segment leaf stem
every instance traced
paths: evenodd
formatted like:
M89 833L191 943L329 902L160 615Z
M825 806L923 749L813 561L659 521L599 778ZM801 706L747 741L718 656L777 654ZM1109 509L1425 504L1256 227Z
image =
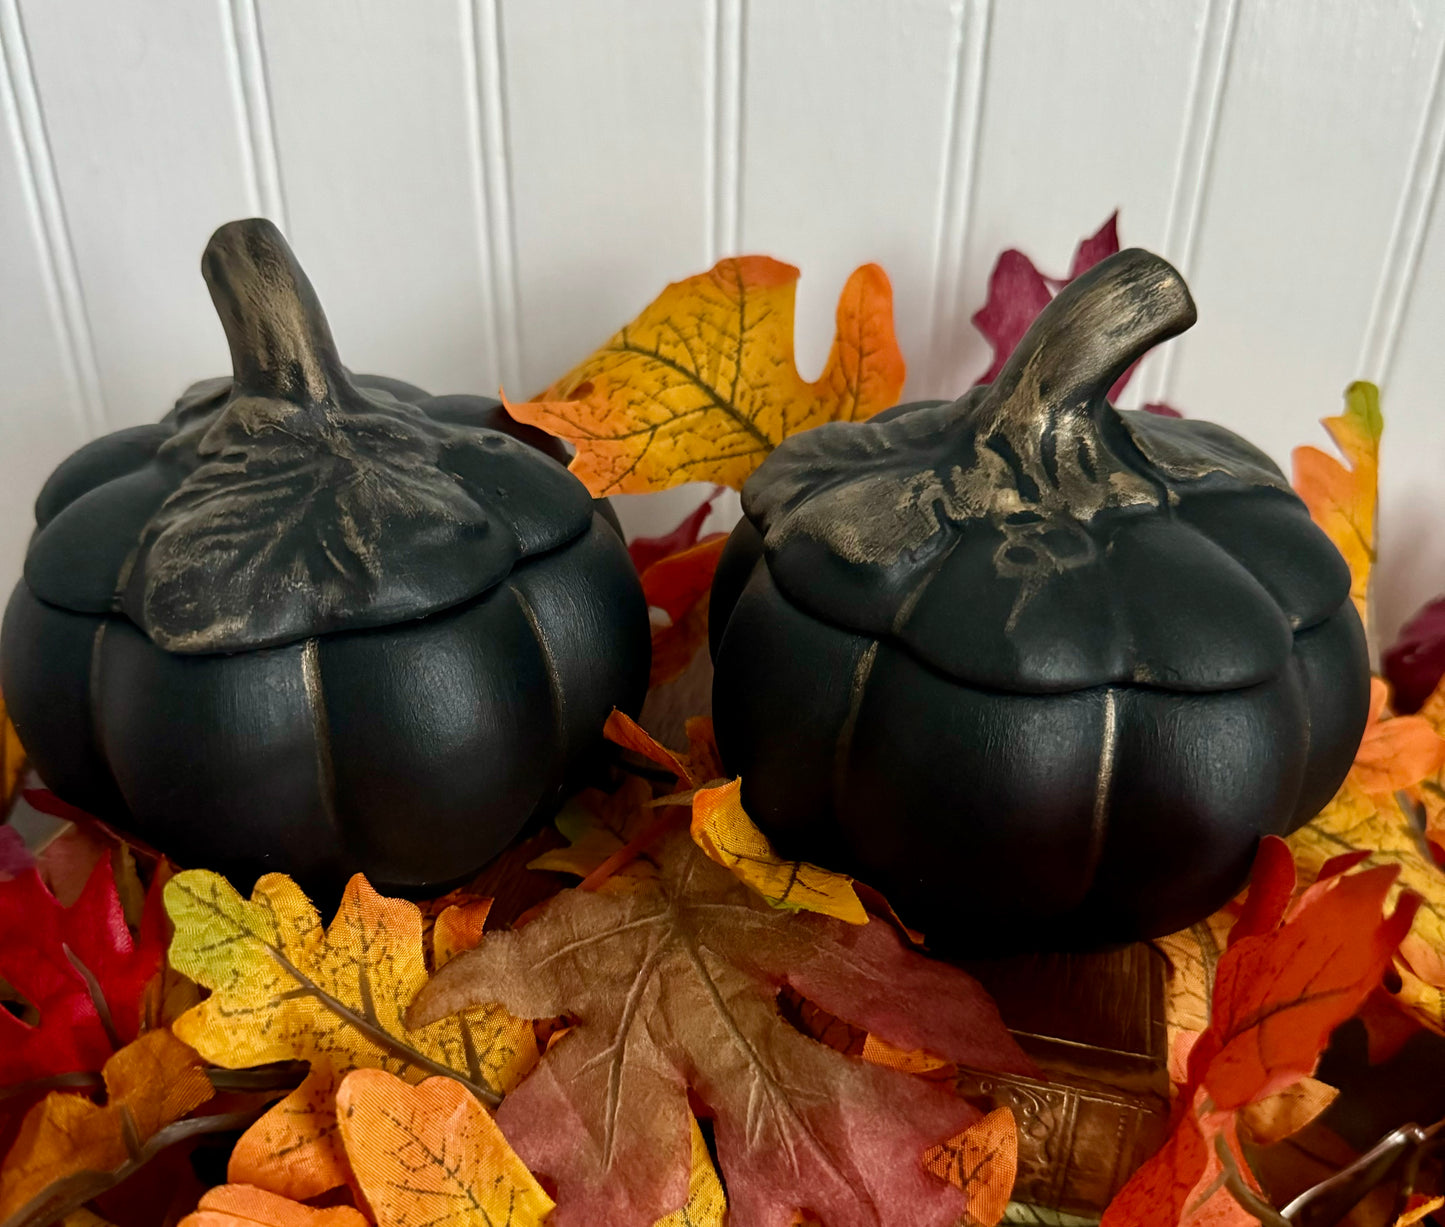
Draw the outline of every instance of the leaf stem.
M189 1118L174 1123L158 1131L124 1164L108 1172L82 1171L65 1176L54 1182L10 1216L0 1227L49 1227L100 1194L123 1182L168 1147L197 1136L243 1129L256 1121L266 1108L238 1112Z

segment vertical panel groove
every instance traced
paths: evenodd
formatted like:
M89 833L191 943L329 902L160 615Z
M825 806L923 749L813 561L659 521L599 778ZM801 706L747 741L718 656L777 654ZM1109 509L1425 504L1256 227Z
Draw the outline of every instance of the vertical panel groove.
M1434 63L1430 89L1412 151L1407 176L1395 216L1356 367L1360 377L1386 384L1393 366L1401 329L1416 283L1419 266L1440 185L1442 164L1445 160L1445 41Z
M256 0L221 0L224 7L220 22L232 67L238 123L243 149L243 166L254 212L270 217L284 231L289 230L263 42Z
M744 73L747 12L745 0L712 0L706 87L710 144L707 161L707 241L709 263L741 251L742 179L744 130Z
M0 0L0 85L7 111L13 118L23 188L37 243L53 323L61 344L68 382L71 386L79 424L88 437L108 430L109 416L99 375L96 353L70 231L65 212L17 0Z
M934 250L934 281L929 328L930 350L928 361L930 369L941 367L962 323L958 318L969 235L975 201L991 23L991 0L958 0L943 156L945 170L940 187Z
M1239 0L1208 0L1173 184L1164 241L1164 254L1178 267L1187 280L1192 275L1213 162L1220 114L1227 86L1237 24ZM1140 380L1143 402L1168 400L1174 362L1182 342L1176 340L1146 361Z
M534 389L519 389L524 351L521 292L517 274L516 240L512 201L511 164L501 0L460 0L463 26L463 52L473 87L469 120L473 134L472 162L476 196L479 246L486 301L491 315L490 334L499 383L514 396L528 396Z

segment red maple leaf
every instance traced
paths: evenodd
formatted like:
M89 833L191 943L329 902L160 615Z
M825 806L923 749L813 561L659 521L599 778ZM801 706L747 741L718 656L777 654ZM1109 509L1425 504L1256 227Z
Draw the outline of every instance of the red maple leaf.
M1394 644L1383 653L1383 673L1391 686L1391 704L1397 715L1417 712L1430 697L1445 674L1445 596L1431 602L1417 612L1403 628Z
M698 507L669 532L661 535L635 537L628 546L628 551L639 574L645 574L652 565L665 557L681 552L699 543L702 526L711 515L714 504L727 487L714 486L711 492ZM709 536L726 536L720 533Z
M64 908L43 882L38 869L31 867L0 883L0 974L36 1011L39 1021L32 1024L0 1008L0 1086L67 1073L99 1071L116 1049L138 1038L146 987L161 968L169 938L160 892L165 874L158 871L147 898L138 936L133 936L126 921L108 856L98 861L74 905Z
M1209 1025L1190 1052L1187 1083L1177 1101L1173 1132L1163 1148L1139 1169L1109 1206L1100 1227L1174 1227L1181 1223L1254 1223L1256 1219L1232 1201L1226 1189L1195 1193L1216 1161L1221 1138L1248 1180L1248 1167L1239 1160L1235 1112L1311 1075L1333 1029L1357 1013L1380 984L1418 909L1420 897L1404 891L1391 915L1383 912L1399 866L1383 866L1349 874L1365 854L1354 852L1325 863L1316 883L1295 897L1296 871L1287 843L1271 836L1261 843L1247 899L1216 969Z
M924 1171L922 1154L982 1118L980 1112L938 1085L843 1055L803 1035L781 1018L775 998L785 987L899 1048L928 1048L946 1059L997 1070L1031 1071L983 990L963 972L909 950L886 922L860 925L772 908L677 831L651 851L659 875L626 892L562 891L516 931L495 934L442 969L412 1005L413 1023L423 1023L485 996L526 1017L570 1016L576 1022L502 1104L497 1119L524 1162L557 1182L556 1224L647 1224L683 1205L688 1181L690 1095L710 1111L732 1214L738 1222L784 1222L802 1207L837 1227L880 1227L883 1223L953 1224L966 1207L966 1195Z

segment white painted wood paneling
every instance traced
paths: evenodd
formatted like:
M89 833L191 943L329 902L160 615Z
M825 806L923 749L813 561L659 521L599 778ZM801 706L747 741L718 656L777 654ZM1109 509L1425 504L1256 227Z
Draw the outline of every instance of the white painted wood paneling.
M4 37L4 55L0 55L0 383L5 398L0 410L0 583L6 587L20 573L30 521L30 505L51 468L88 438L100 412L84 320L71 320L66 311L79 305L66 259L64 224L50 171L43 127L31 85L23 36L14 6L0 4L0 30Z
M1376 610L1383 642L1390 643L1402 622L1429 600L1445 594L1445 341L1445 192L1441 191L1439 125L1430 126L1420 152L1422 214L1418 247L1401 262L1401 312L1393 327L1382 330L1379 373L1386 426L1381 457L1382 493L1379 517L1380 556L1375 575ZM1434 117L1438 119L1440 86L1438 82Z
M224 9L185 0L26 0L19 4L96 353L96 363L111 427L160 417L186 383L225 369L226 348L199 271L199 255L211 230L221 221L258 210L258 203L243 166L239 97Z
M517 294L513 309L520 350L518 386L508 386L509 394L528 396L562 374L636 314L669 282L706 269L715 257L715 203L729 188L716 184L719 34L718 5L697 0L627 0L517 0L500 5ZM615 501L624 524L632 533L682 517L701 497L694 485L646 503L633 496Z
M1444 416L1445 226L1438 167L1445 136L1445 4L1433 0L401 0L0 0L0 121L0 581L17 573L35 487L58 458L91 431L157 417L186 382L223 370L225 349L197 269L204 239L222 220L263 211L283 223L322 293L348 361L440 389L530 393L564 371L672 281L736 250L763 250L800 266L798 358L805 373L822 363L838 291L853 266L877 259L893 277L911 396L956 392L984 367L986 348L969 323L1000 249L1020 246L1048 272L1063 272L1076 242L1119 206L1123 240L1157 248L1184 267L1200 305L1200 325L1143 371L1133 390L1245 431L1284 463L1358 375L1382 378L1386 399L1380 612L1385 632L1445 582ZM695 487L620 505L632 530L667 529L701 494ZM737 513L729 497L714 525Z
M837 297L853 268L872 260L887 269L895 294L895 316L904 353L911 358L926 352L935 273L935 210L946 176L945 144L960 22L958 7L943 0L785 0L748 5L746 12L741 140L740 249L769 253L799 266L797 356L800 370L809 377L821 370L832 340Z
M266 69L255 90L268 96L285 229L321 296L345 361L354 368L411 380L433 391L493 392L503 380L493 313L490 215L486 203L483 102L494 94L496 63L478 62L476 13L469 0L431 0L402 7L391 0L363 0L340 8L331 0L260 0L259 28Z
M1338 411L1344 387L1360 373L1361 347L1410 164L1416 130L1426 107L1445 29L1445 5L1360 4L1355 0L1239 4L1196 237L1183 262L1201 312L1197 327L1177 342L1160 391L1187 414L1209 417L1246 434L1284 463L1297 443L1319 440L1315 419Z
M987 368L992 354L968 319L985 301L989 274L1001 250L1022 247L1049 275L1064 276L1077 243L1119 209L1121 242L1163 250L1185 134L1191 83L1200 59L1205 4L1200 0L1110 0L1065 5L1048 0L995 0L982 35L986 56L975 114L970 114L965 91L957 102L953 190L958 199L944 240L930 394L956 396Z
M710 204L707 193L712 146L710 118L713 29L710 4L671 0L518 0L500 6L516 259L522 386L509 392L530 394L566 371L652 299L667 282L706 268L710 258Z

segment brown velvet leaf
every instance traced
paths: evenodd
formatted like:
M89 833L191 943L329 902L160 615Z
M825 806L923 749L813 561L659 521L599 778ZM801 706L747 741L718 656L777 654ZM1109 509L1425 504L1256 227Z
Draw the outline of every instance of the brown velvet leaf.
M556 1227L585 1223L644 1227L681 1206L687 1197L690 1156L689 1090L713 1113L718 1155L734 1216L739 1223L786 1223L795 1209L807 1209L833 1226L955 1223L966 1205L966 1195L925 1171L922 1154L981 1118L977 1111L939 1086L838 1053L801 1034L779 1016L776 998L785 987L902 1048L925 1048L970 1066L1022 1072L1030 1069L984 990L964 972L911 951L886 923L857 924L775 910L678 832L658 847L659 876L625 893L562 891L518 931L496 934L443 968L416 1000L410 1021L417 1026L473 1003L499 1001L522 1017L567 1015L578 1021L499 1108L497 1121L525 1163L557 1184Z

